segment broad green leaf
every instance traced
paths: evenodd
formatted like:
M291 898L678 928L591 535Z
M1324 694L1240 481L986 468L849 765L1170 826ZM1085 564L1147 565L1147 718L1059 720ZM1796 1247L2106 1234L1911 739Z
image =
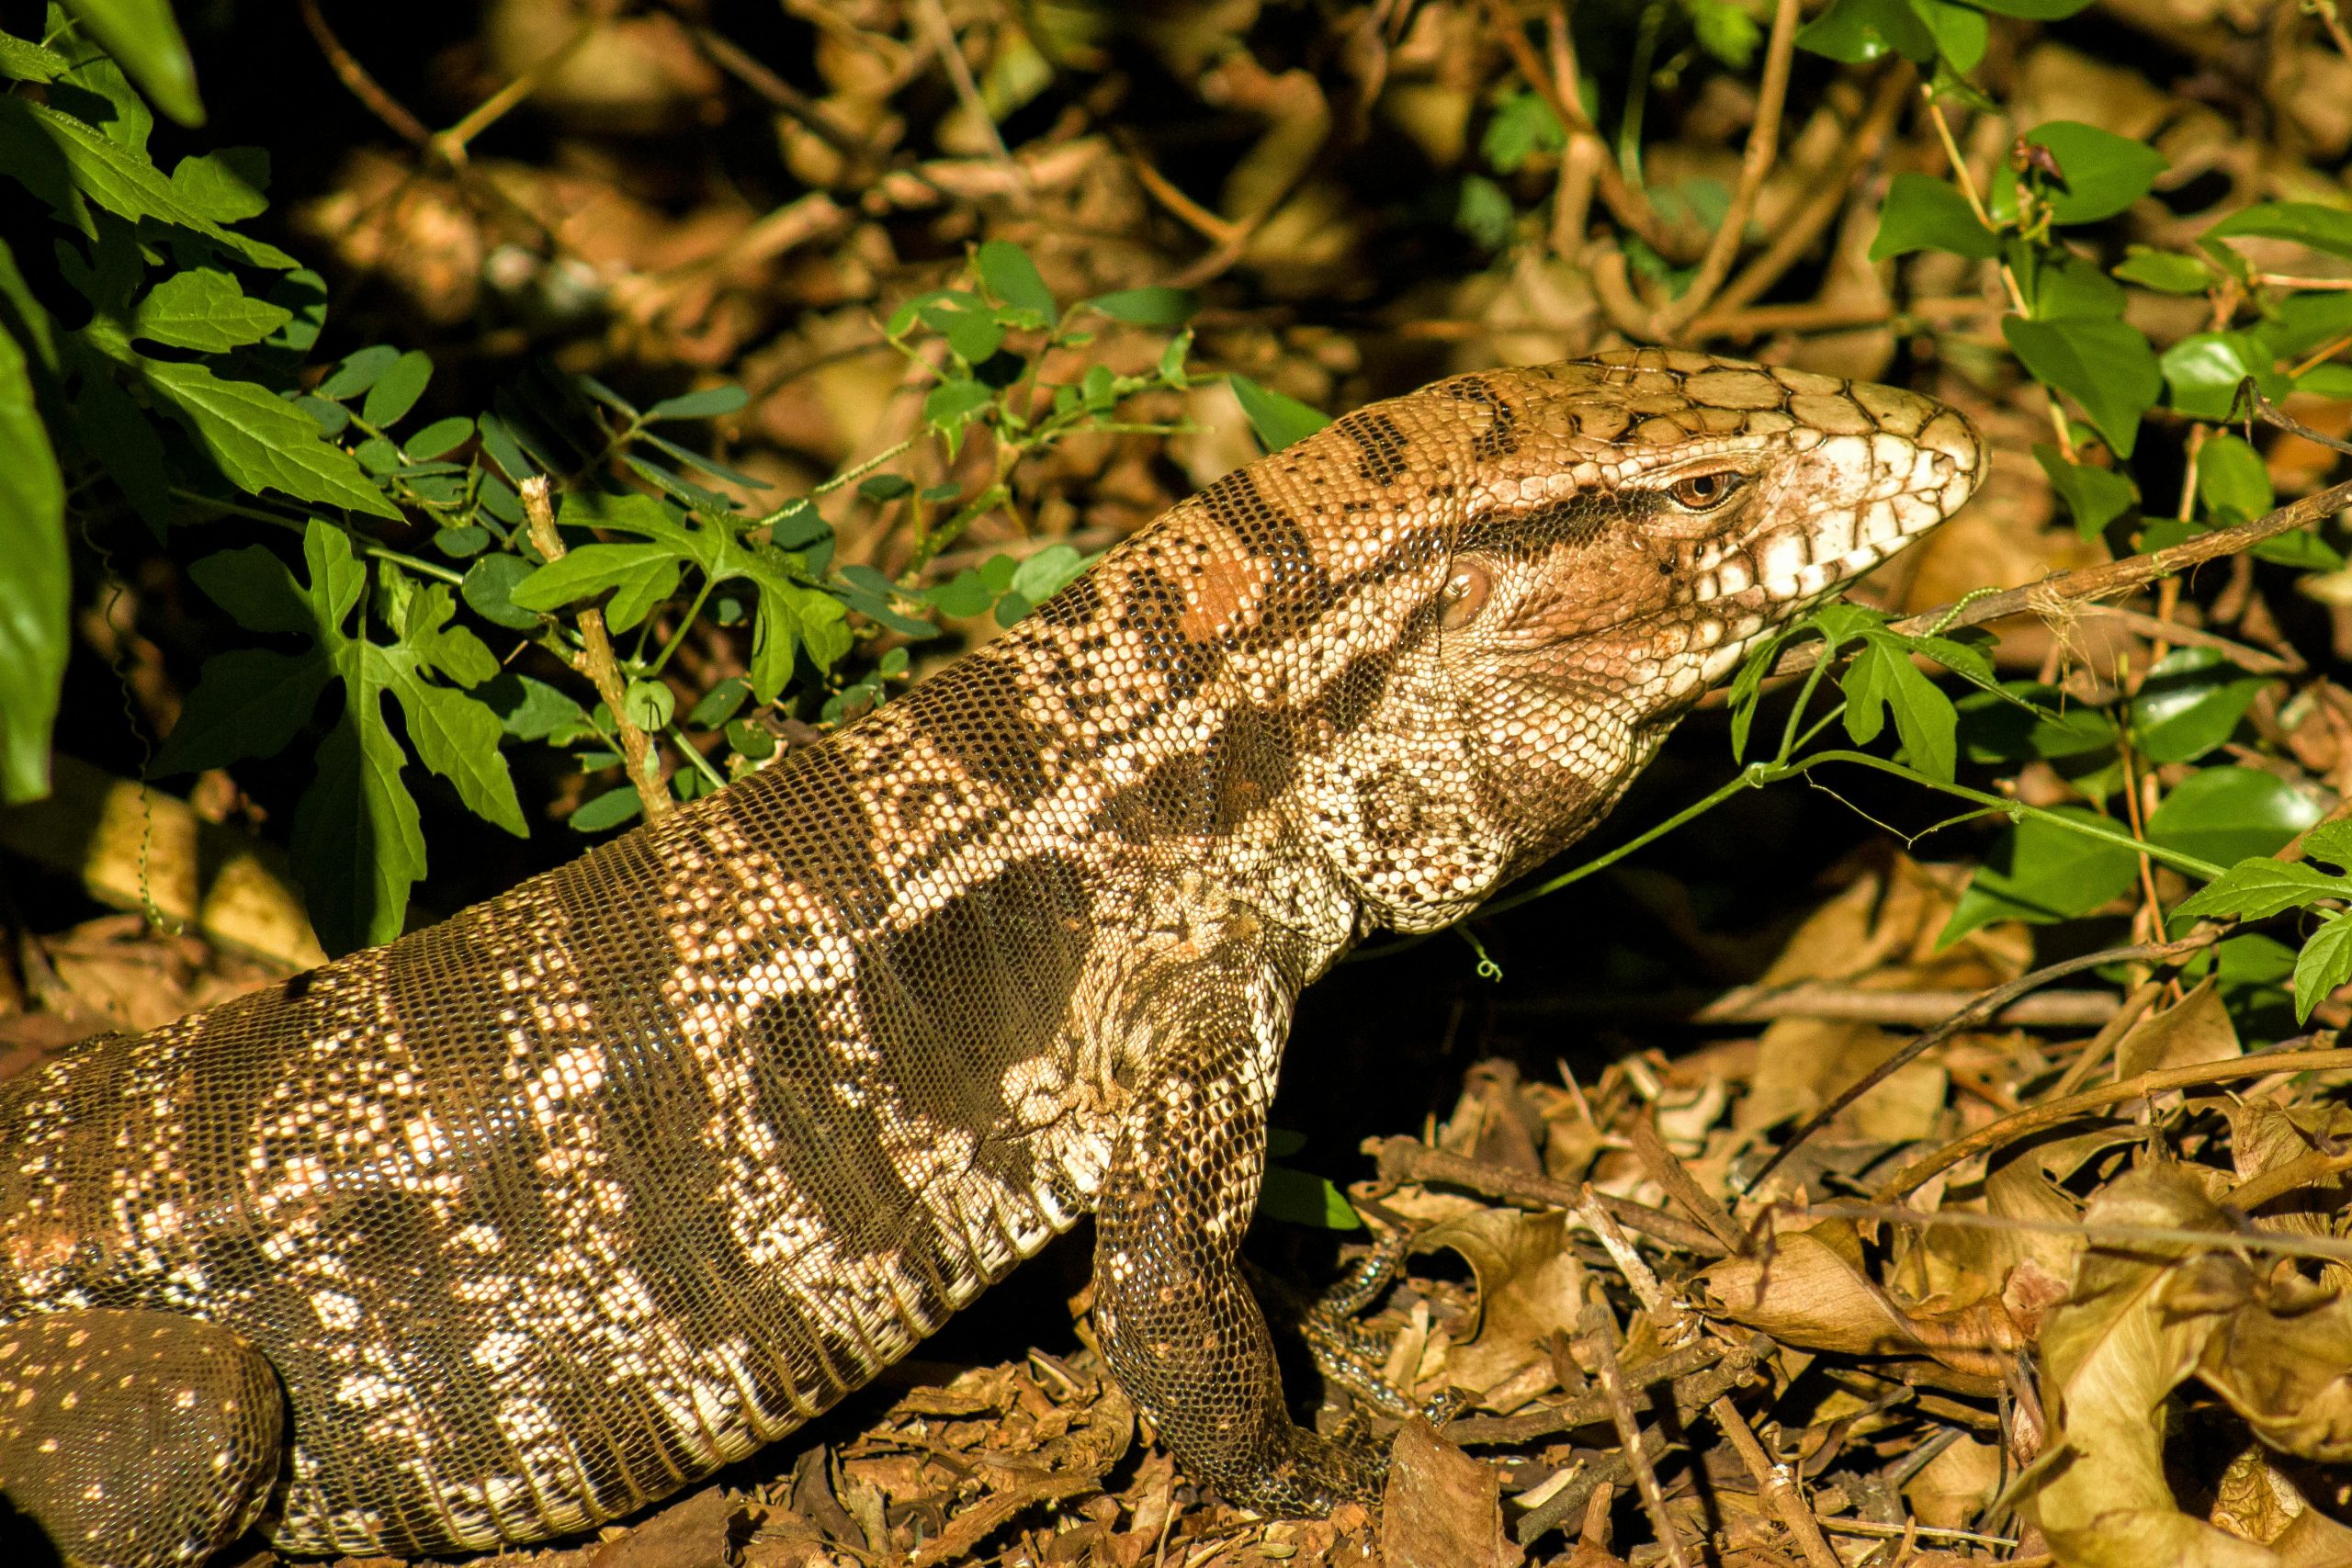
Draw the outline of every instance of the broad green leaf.
M1107 293L1084 301L1083 306L1129 324L1164 328L1179 327L1190 320L1200 309L1200 297L1193 290L1160 286L1154 286Z
M2147 145L2078 121L2048 121L2027 133L2026 141L2047 149L2064 176L2049 191L2052 213L2061 225L2094 222L2120 214L2150 192L2154 177L2168 167L2165 158Z
M1087 558L1073 546L1058 542L1036 551L1023 561L1014 574L1009 590L1039 604L1077 577L1087 566Z
M430 357L421 351L412 350L401 355L379 375L367 391L360 414L367 423L381 431L397 423L413 409L430 383L434 367Z
M223 352L266 338L292 320L292 311L244 295L228 273L200 266L168 275L138 303L130 326L130 336L172 345L209 352Z
M790 681L795 664L797 618L786 592L763 588L753 629L752 654L748 672L753 699L763 705L775 701Z
M2034 446L2032 451L2056 494L2067 505L2080 536L2088 541L2099 538L2108 525L2130 510L2137 499L2130 478L2109 469L2067 462L2057 447L2046 444Z
M576 702L548 683L506 671L477 689L475 695L496 715L506 735L524 740L548 740L561 746L594 733L585 712Z
M402 357L400 351L389 345L378 344L356 351L341 361L334 371L317 387L317 396L332 400L345 400L367 391Z
M2230 419L2240 381L2252 375L2265 395L2275 400L2285 396L2291 388L2284 377L2275 373L2269 354L2254 335L2245 333L2198 333L2168 347L2160 362L2170 406L2189 417L2217 423Z
M451 784L469 810L521 839L529 834L501 745L505 732L496 712L465 693L427 682L398 660L387 660L386 684L400 702L409 740L421 762Z
M2132 729L2141 751L2157 763L2185 762L2224 744L2265 682L2238 670L2213 649L2190 648L2176 650L2153 668L2130 706Z
M980 277L989 290L1008 306L1038 313L1050 327L1059 319L1055 299L1027 252L1018 245L1003 240L989 240L980 244L975 256Z
M2302 850L2307 858L2352 871L2352 821L2339 819L2312 828L2303 836Z
M182 158L170 174L174 188L190 204L220 222L230 223L254 217L266 210L271 164L266 150L256 147L232 147Z
M1969 760L1980 762L2014 762L2030 759L2055 761L2095 754L2113 748L2118 735L2113 722L2102 710L2075 704L2059 688L2021 682L2008 683L2007 694L2013 701L1985 691L1968 694L1956 705L1961 721L1960 740Z
M1320 430L1330 423L1329 416L1289 396L1267 388L1242 374L1233 373L1227 378L1260 443L1269 453L1278 451Z
M2304 863L2278 861L2265 855L2243 861L2174 908L2176 917L2234 916L2247 919L2261 919L2326 898L2343 898L2352 894L2352 880L2329 874Z
M2038 321L2052 321L2066 318L2120 319L2128 301L2128 292L2093 262L2064 250L2039 254L2034 265L2018 269L2029 293L2030 313Z
M50 744L69 646L70 580L66 550L63 481L36 400L27 358L15 338L0 329L0 804L29 801L48 795Z
M923 406L923 420L948 439L951 454L965 426L990 405L994 398L991 389L972 379L953 379L937 386L927 395Z
M2154 353L2141 332L2120 321L2083 319L2032 321L2011 314L2002 320L2003 334L2028 371L2042 383L2074 398L2120 457L2131 457L2143 415L2155 404L2163 390L2163 379Z
M633 627L675 591L682 570L676 549L666 544L595 543L576 547L561 558L541 567L508 592L513 604L524 609L549 612L610 589L616 593L605 613L609 626L618 632Z
M1989 29L1983 11L1947 0L1909 0L1911 6L1934 37L1941 62L1961 73L1973 70L1983 61L1989 39Z
M956 619L985 614L997 593L989 588L977 570L966 567L955 578L926 590L923 596L942 614Z
M140 359L136 367L168 413L180 423L231 481L252 494L273 489L295 498L398 520L401 513L368 481L350 455L325 441L309 416L254 383L222 378L199 364Z
M725 383L693 392L660 400L645 412L644 418L648 423L664 420L695 420L714 418L736 412L747 404L748 395L744 389L732 383Z
M718 682L695 704L685 721L689 728L700 729L718 728L733 719L750 696L750 683L741 677L729 677Z
M2206 231L2206 239L2217 240L2239 236L2251 236L2285 240L2339 255L2352 256L2352 209L2308 202L2271 202L2253 205L2220 221Z
M2146 836L2151 841L2221 864L2276 852L2319 818L2322 809L2309 795L2270 773L2254 767L2211 767L2191 774L2168 792L2146 823Z
M532 563L517 556L501 552L482 556L469 568L459 588L460 596L478 614L492 623L517 631L535 631L542 622L538 614L517 605L513 597L514 589L537 571Z
M924 323L945 337L951 350L968 365L977 365L989 358L1001 344L1004 330L992 311L976 302L972 307L952 308L944 304L925 308L920 313Z
M1941 250L1973 259L1987 259L2000 253L2000 239L1979 221L1964 196L1950 183L1911 172L1896 175L1883 205L1879 231L1870 249L1870 260L1878 261L1923 250Z
M583 833L603 831L636 818L641 812L641 799L635 786L624 785L585 801L567 820L571 829Z
M806 591L798 596L796 610L797 633L812 661L820 670L828 670L849 650L854 639L840 602L825 594Z
M205 118L191 58L167 0L61 0L67 12L114 59L143 93L175 121L189 128L201 125Z
M0 96L0 164L54 203L57 163L61 162L73 189L119 216L135 221L147 218L179 225L211 239L255 265L275 269L292 268L295 259L275 248L224 228L187 201L145 157L128 151L80 119L20 97ZM71 198L62 205L70 213L79 209Z
M2117 278L2161 292L2180 295L2202 294L2214 279L2212 272L2195 256L2134 244L2127 247L2127 258L2112 269Z
M475 431L474 422L466 416L452 416L433 423L401 441L401 447L412 463L422 463L442 457L473 437Z
M175 724L149 766L149 775L157 778L219 768L246 759L277 756L306 724L334 673L331 665L314 651L296 657L263 649L240 649L207 660Z
M73 62L57 51L0 32L0 75L21 81L46 83L62 76L73 68Z
M1970 931L1996 920L2015 919L2033 923L2055 923L2090 912L2126 893L2137 879L2139 857L2132 850L2082 834L2038 818L2028 817L2003 834L1984 858L1938 940L1945 946ZM2051 809L2059 816L2115 831L2115 824L2081 807L2062 806Z
M346 713L319 749L315 778L296 807L291 841L293 862L314 927L331 955L391 941L401 934L410 890L425 871L426 854L416 807L400 775L404 755L385 727L379 691L346 694Z
M2252 446L2234 434L2218 433L2208 436L2198 456L2197 486L2200 501L2214 513L2231 513L2236 522L2261 516L2272 509L2275 497L2264 460Z
M1893 716L1898 735L1914 765L1931 777L1948 781L1955 775L1957 716L1952 702L1912 662L1899 639L1873 633L1842 678L1847 704L1843 721L1849 734L1858 744L1869 744L1881 731L1888 714Z
M1510 94L1495 105L1480 139L1480 152L1492 169L1504 174L1514 173L1537 152L1557 152L1566 146L1565 132L1557 118L1539 94L1522 89ZM1709 6L1709 9L1736 9Z
M1869 63L1892 52L1922 65L1937 57L1937 36L1905 0L1835 0L1829 8L1800 29L1794 40L1798 48L1849 64Z
M1313 1228L1339 1231L1361 1229L1363 1223L1344 1196L1330 1180L1284 1165L1270 1164L1262 1174L1258 1210L1272 1219Z
M2352 914L2337 914L2328 919L2305 942L2295 967L2294 981L2298 1024L2308 1021L2312 1010L2352 976Z
M2263 319L2250 328L2253 336L2264 345L2270 360L2301 361L2324 345L2333 345L2352 333L2352 290L2330 290L2296 293L2268 301Z
M306 591L277 556L264 546L254 545L209 555L194 562L188 572L200 587L246 630L267 634L321 635L316 611Z

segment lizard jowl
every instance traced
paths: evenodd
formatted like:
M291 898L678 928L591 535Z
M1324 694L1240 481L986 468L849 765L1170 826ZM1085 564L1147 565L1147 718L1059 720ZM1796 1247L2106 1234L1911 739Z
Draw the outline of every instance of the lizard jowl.
M1690 704L1763 634L1951 516L1981 479L1984 453L1962 417L1912 393L1671 350L1456 378L1362 411L1178 504L1019 625L859 723L446 922L147 1033L91 1040L0 1090L0 1491L74 1562L126 1568L199 1562L255 1522L288 1551L427 1554L529 1542L620 1517L778 1438L854 1390L1084 1213L1098 1215L1096 1324L1114 1372L1192 1474L1249 1507L1296 1516L1377 1492L1378 1460L1295 1427L1238 1253L1264 1168L1264 1119L1296 995L1367 932L1442 928L1592 827Z

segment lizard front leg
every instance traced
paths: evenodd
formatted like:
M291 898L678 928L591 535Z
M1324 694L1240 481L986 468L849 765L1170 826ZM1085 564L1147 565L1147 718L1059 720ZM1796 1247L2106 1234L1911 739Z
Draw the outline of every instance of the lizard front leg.
M1095 1316L1104 1351L1124 1389L1155 1423L1185 1471L1240 1506L1277 1517L1317 1516L1346 1500L1375 1497L1385 1469L1377 1457L1341 1447L1290 1421L1267 1324L1239 1269L1239 1247L1255 1209L1265 1163L1266 1122L1287 1008L1271 994L1229 976L1202 972L1177 983L1184 1000L1159 1012L1159 1027L1170 1032L1118 1124L1098 1213Z

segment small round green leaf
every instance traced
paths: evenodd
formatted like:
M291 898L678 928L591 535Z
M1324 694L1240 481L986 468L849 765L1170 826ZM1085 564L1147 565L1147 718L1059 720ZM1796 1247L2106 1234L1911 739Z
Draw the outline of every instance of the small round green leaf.
M2155 176L2168 168L2168 162L2150 146L2080 122L2059 120L2045 123L2027 133L2027 141L2046 149L2060 169L2060 179L2049 183L2052 216L2062 225L2092 222L2117 215L2148 194Z
M2245 859L2273 854L2324 815L2316 800L2276 775L2257 768L2228 766L2202 769L2173 787L2147 820L2147 837L2153 842L2225 866Z

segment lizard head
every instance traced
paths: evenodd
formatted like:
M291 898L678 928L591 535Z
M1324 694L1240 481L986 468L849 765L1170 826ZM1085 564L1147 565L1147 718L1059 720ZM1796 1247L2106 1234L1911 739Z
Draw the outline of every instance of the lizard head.
M1387 581L1385 616L1403 653L1385 669L1376 711L1319 761L1322 835L1379 923L1411 929L1442 925L1590 828L1623 792L1675 721L1761 637L1937 526L1972 494L1985 468L1983 442L1962 415L1909 391L1671 350L1636 349L1570 363L1462 377L1348 416L1315 439L1392 491L1419 490L1426 553Z

